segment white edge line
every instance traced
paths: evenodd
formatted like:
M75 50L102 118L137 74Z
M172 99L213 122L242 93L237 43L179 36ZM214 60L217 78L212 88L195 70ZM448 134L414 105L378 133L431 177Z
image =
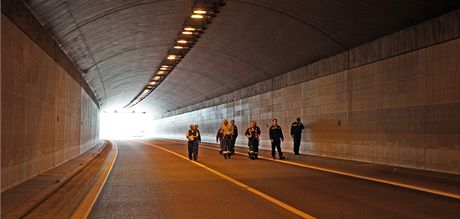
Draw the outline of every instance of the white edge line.
M397 182L393 181L364 176L356 174L344 172L341 171L324 168L303 164L298 163L289 161L281 160L276 160L262 156L259 156L259 158L270 161L282 163L297 166L316 170L351 177L371 181L396 186L405 188L419 191L433 194L452 198L460 200L460 195L455 194L427 188ZM209 146L205 146L201 145L201 147L213 150L219 150L218 148L214 148ZM241 155L246 156L246 154L239 152L234 153Z
M105 184L117 158L118 152L118 145L114 142L112 142L112 146L113 145L115 150L114 151L111 159L109 162L108 167L107 165L103 168L105 169L101 176L100 175L95 184L88 193L80 204L76 211L72 214L71 218L73 219L86 218L88 217ZM103 178L102 184L98 185L98 184L101 179L102 176ZM94 193L95 191L96 193L95 197L92 197L91 193Z
M247 185L230 177L211 168L201 163L194 161L190 161L193 163L198 166L203 168L223 178L228 181L233 183L242 188L267 200L303 218L312 219L316 219L316 218L306 213L287 204L258 190ZM177 156L183 159L188 160L190 160L189 159L182 155L175 152L159 146L147 142L141 141L137 141L141 143L149 145Z

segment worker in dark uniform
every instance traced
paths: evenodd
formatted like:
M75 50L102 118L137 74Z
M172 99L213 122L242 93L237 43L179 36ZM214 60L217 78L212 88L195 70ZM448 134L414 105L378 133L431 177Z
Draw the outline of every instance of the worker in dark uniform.
M225 119L224 119L220 129L223 133L223 137L222 142L223 140L222 149L221 147L222 154L225 159L229 159L231 156L230 149L231 145L231 141L234 129L232 124L227 121L229 120Z
M302 130L304 129L304 125L301 122L300 118L298 118L297 117L296 122L292 123L290 133L293 138L294 144L293 150L296 155L299 155L299 149L300 147Z
M186 133L186 136L188 140L188 155L190 160L192 160L192 159L196 161L198 156L198 146L197 139L199 135L197 131L196 132L196 128L194 125L190 125L190 131L189 129Z
M231 144L230 151L233 156L235 152L235 146L236 140L238 136L238 130L234 120L231 120L231 125L233 125L233 132L231 140Z
M223 143L223 133L219 127L219 130L217 131L216 138L216 142L218 142L220 146L220 150L219 152L221 156L223 151L222 150L224 141Z
M260 137L261 131L260 127L257 126L257 122L254 120L251 121L254 123L254 128L255 126L256 132L257 132L259 136L258 137L258 142L257 151L254 152L255 158L256 159L258 159L258 147L260 143Z
M250 159L255 160L253 159L258 159L258 150L259 142L260 130L256 125L255 121L251 121L250 126L246 131L245 134L248 139L248 144L249 148L248 155Z
M271 141L272 151L272 155L273 159L276 159L275 154L275 147L278 151L280 161L285 159L281 150L281 142L285 140L284 139L281 127L277 124L277 119L273 119L272 121L272 125L269 129L269 137Z
M198 125L195 125L195 128L198 135L197 140L197 141L198 147L201 142L201 134L198 128Z

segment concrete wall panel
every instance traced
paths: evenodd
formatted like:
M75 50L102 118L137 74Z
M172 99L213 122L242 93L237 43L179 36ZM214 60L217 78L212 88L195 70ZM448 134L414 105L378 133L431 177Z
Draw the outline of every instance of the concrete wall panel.
M327 68L315 67L305 67L278 77L273 84L273 90L260 94L236 100L226 103L180 114L169 113L170 116L155 121L157 137L185 139L184 134L190 124L199 124L204 141L215 142L215 134L223 118L235 119L241 133L237 145L245 146L247 142L242 136L251 119L257 120L262 131L261 148L269 149L268 128L272 118L277 118L287 137L283 145L284 151L292 151L292 140L289 136L290 124L299 116L307 123L308 129L303 133L301 153L322 156L362 161L460 174L460 64L460 38L452 40L343 70L331 67L339 71L331 74ZM286 82L292 75L313 72L305 69L315 69L321 77L299 83ZM342 66L343 60L336 58L337 63L331 66Z
M1 191L5 190L36 175L60 164L86 151L98 141L98 107L92 99L74 78L32 40L6 17L2 14L1 20L2 24L2 57L2 82L1 93L2 97L1 114L2 118L1 131Z

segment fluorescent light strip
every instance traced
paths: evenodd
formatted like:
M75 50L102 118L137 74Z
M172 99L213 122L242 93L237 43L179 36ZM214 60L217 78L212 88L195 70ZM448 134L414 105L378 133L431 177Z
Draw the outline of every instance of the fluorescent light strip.
M201 19L205 16L198 14L194 14L190 16L192 17L191 18L197 19Z
M174 62L172 65L163 64L158 70L155 75L149 83L145 86L143 91L124 108L131 107L137 104L141 101L153 91L155 87L157 87L161 79L166 76L166 74L170 73L177 63L181 61L181 60L188 50L181 53L176 55L172 54L168 54L166 58L163 63ZM193 12L189 19L185 21L180 33L184 35L198 35L203 33L207 26L208 22L204 22L197 26L193 26L197 23L190 25L193 20L191 19L211 19L216 16L214 16L217 11L207 11L203 9L192 9ZM186 37L188 39L178 38L173 48L177 50L188 49L192 48L194 41L195 43L198 37ZM217 9L225 5L223 4L218 4ZM212 14L213 16L209 16L206 14Z
M203 10L197 9L199 10L194 10L193 13L196 14L206 14L207 12Z

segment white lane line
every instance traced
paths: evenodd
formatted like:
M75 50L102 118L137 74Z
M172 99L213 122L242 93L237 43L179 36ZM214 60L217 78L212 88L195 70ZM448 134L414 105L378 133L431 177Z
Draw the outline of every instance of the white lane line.
M102 190L102 189L106 182L109 174L111 171L117 157L118 151L118 147L116 143L112 142L113 147L114 151L112 152L112 156L110 161L106 164L103 171L97 180L95 184L91 189L84 199L80 204L76 211L75 211L71 217L72 219L76 219L87 218L93 207Z
M441 191L433 189L430 189L418 186L387 180L371 177L341 171L325 168L309 165L283 160L274 160L274 159L262 156L259 156L259 158L270 161L282 163L295 166L307 168L316 170L335 174L342 175L355 178L365 180L391 185L405 188L424 192L438 195L452 198L460 200L460 195ZM213 150L219 151L219 149L212 147L200 145L200 147ZM234 152L240 155L246 156L248 155L240 152Z
M303 218L311 219L315 219L316 218L312 216L283 202L262 192L243 183L224 174L205 165L201 163L194 161L190 161L196 165L201 167L217 175L226 180L235 184L240 187L249 191L252 193L257 195L283 208ZM177 156L186 160L190 160L188 158L182 155L175 152L162 147L147 142L141 141L136 141L138 142L149 145L156 148L167 152Z

